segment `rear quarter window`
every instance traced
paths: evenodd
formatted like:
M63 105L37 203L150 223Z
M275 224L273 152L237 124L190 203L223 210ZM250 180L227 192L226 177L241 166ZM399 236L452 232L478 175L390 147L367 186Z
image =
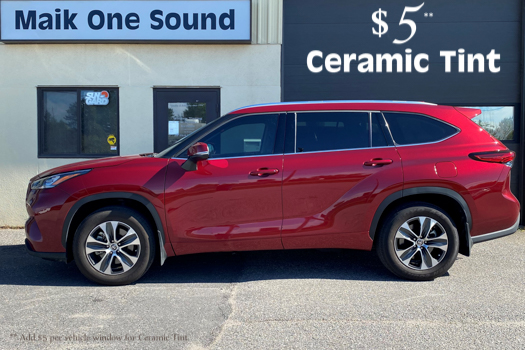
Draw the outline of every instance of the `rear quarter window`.
M457 133L457 129L445 123L423 115L403 113L390 113L383 113L388 124L394 140L398 145L418 144L436 142L447 138Z

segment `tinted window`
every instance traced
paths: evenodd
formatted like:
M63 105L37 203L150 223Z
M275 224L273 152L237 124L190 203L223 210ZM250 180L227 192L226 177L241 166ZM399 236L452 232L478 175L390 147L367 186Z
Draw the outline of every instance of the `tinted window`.
M69 88L65 89L55 88L39 88L39 143L39 157L101 157L118 155L118 89L93 89Z
M438 141L454 135L457 131L455 128L437 120L422 115L397 113L383 113L388 124L395 142L400 145L425 143Z
M214 131L202 138L199 142L204 142L208 144L210 151L210 158L221 158L245 156L273 154L274 150L278 120L278 114L273 114L269 115L257 115L242 117L234 120L223 125Z
M77 91L43 91L43 113L41 117L41 153L57 155L60 154L74 154L78 152L78 122Z
M108 91L109 97L109 101L107 105L91 105L86 102L93 90L81 90L80 95L81 109L80 114L81 136L81 154L86 155L118 155L117 141L118 129L118 99L116 90L111 89L106 91ZM110 139L112 134L114 138Z
M383 124L385 123L381 121L382 116L378 113L373 113L372 116L372 146L375 147L385 147L388 145L387 140L385 136L381 127L381 123Z
M369 113L363 112L316 112L312 113L297 113L297 125L296 148L296 152L305 152L346 149L361 148L365 148L370 146L369 124Z

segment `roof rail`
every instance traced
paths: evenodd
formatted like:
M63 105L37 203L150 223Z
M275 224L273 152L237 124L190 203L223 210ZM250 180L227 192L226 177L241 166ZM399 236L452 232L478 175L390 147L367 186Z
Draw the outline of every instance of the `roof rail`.
M326 101L307 101L285 102L269 103L250 105L235 109L230 112L231 113L243 109L249 108L266 106L283 105L297 105L306 104L329 103L393 103L406 104L410 104L437 105L433 103L414 101L407 101L385 100L328 100Z

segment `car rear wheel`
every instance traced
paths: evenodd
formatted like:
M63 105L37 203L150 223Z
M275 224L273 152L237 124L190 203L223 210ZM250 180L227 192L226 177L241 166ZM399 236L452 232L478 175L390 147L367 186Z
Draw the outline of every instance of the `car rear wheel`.
M155 244L151 227L145 218L139 213L128 208L120 207L107 207L93 213L84 219L78 229L73 242L73 252L76 264L81 272L89 279L97 283L108 285L123 285L132 283L142 277L152 264L155 253Z
M391 272L400 277L413 280L432 280L446 273L453 264L458 254L459 244L458 232L453 222L442 209L427 203L413 203L399 208L388 216L381 229L377 244L377 251L380 259Z

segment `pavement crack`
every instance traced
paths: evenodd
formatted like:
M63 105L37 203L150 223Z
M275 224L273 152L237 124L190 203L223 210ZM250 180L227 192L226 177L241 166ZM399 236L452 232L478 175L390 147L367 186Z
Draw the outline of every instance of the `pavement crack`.
M236 303L236 296L238 289L239 285L242 281L242 277L244 274L245 263L242 255L235 254L236 259L241 260L237 262L237 266L240 266L239 273L235 281L230 282L230 287L229 296L226 304L229 305L229 313L223 308L219 306L219 309L222 314L224 318L224 321L220 327L216 335L206 348L209 349L213 348L222 338L226 328L236 323L232 320L232 316L236 313L237 308Z
M217 335L215 337L207 347L209 350L222 339L224 332L226 327L230 325L232 316L236 311L236 304L235 300L238 287L238 282L234 282L230 290L230 294L228 299L228 303L230 306L230 311L227 315L224 310L220 307L219 308L225 319L220 328Z

